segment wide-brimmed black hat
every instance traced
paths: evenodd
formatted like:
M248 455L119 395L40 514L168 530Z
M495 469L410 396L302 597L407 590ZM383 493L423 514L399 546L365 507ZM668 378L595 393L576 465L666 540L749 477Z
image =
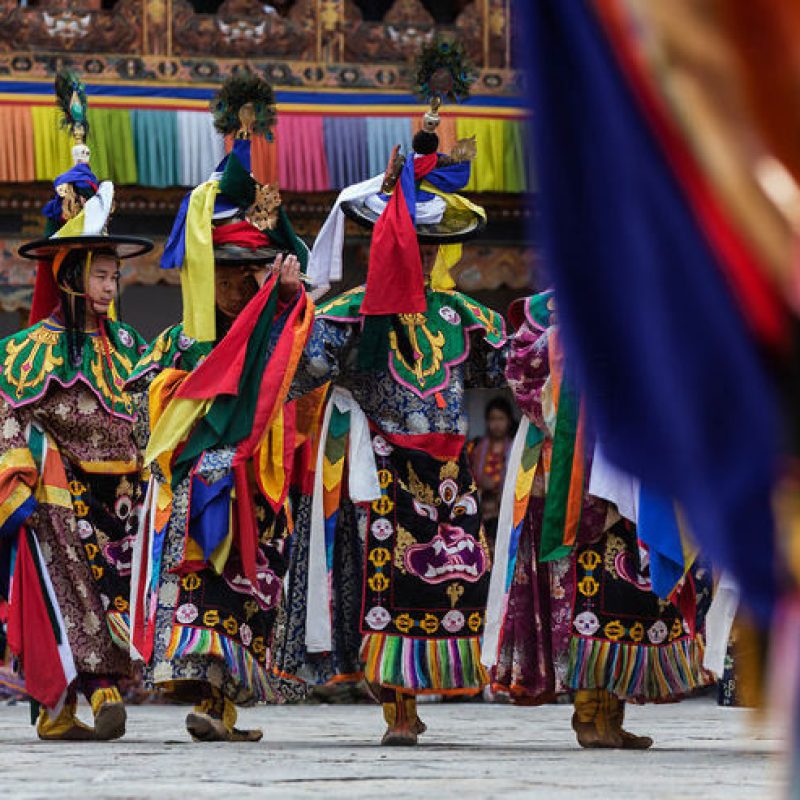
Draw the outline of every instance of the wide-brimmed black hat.
M252 249L229 243L214 246L214 261L216 266L270 265L284 250L272 247L264 247Z
M60 252L66 249L76 249L106 251L113 251L118 259L127 259L144 254L152 250L154 246L154 242L141 237L117 235L78 235L76 236L54 237L32 241L21 246L18 251L20 256L34 260L51 260Z
M434 224L426 224L416 223L417 239L421 244L453 244L465 241L478 235L485 228L485 222L483 218L469 209L458 209L448 206L439 222ZM380 214L366 204L366 199L346 201L341 204L342 210L346 216L358 224L369 229L373 228L378 219Z

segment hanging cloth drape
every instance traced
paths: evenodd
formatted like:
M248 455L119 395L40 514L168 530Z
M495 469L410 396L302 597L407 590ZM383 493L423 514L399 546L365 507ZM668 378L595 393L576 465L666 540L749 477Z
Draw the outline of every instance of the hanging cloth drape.
M179 180L181 185L195 186L206 181L224 156L224 142L222 136L215 130L212 115L206 112L181 111L177 113L177 124L180 161L179 168Z
M279 118L277 127L279 139L287 145L278 150L278 160L279 182L283 189L294 191L325 191L330 187L329 174L324 144L323 117L316 115L299 115L283 113Z
M31 108L34 141L35 173L36 180L51 181L58 175L72 167L71 148L72 144L69 135L66 130L60 127L61 112L55 107L35 107Z
M362 117L326 117L323 122L325 149L328 163L331 188L340 189L355 183L359 183L369 177L367 146L367 128L366 119Z
M404 153L410 153L413 134L420 128L421 115L394 117L347 116L282 113L270 143L263 136L254 137L251 150L253 174L260 183L278 183L285 191L326 191L352 185L384 172L393 147L399 145ZM205 111L181 111L153 109L98 108L89 110L91 129L88 143L92 151L92 167L97 175L120 184L137 184L161 188L174 185L195 186L207 180L225 154L223 139L214 129L212 116ZM535 187L531 148L526 147L526 121L462 117L452 106L442 116L438 132L441 152L449 152L457 139L476 135L478 154L467 190L521 192ZM70 136L60 125L60 110L49 106L4 106L0 130L0 182L40 180L49 182L72 165Z
M504 145L504 157L502 191L518 193L526 191L527 187L526 166L526 154L524 144L522 125L515 123L511 123L503 121L502 125Z
M366 119L367 157L368 177L385 173L389 157L395 145L400 145L404 153L410 152L412 137L412 123L410 118L398 117L378 117Z
M88 143L92 150L91 162L94 172L103 179L111 180L117 185L137 183L136 157L134 149L130 111L126 109L90 109L88 113L90 132Z
M35 172L33 127L30 107L22 106L6 106L0 114L0 160L0 181L19 182L35 181L36 177Z
M445 111L441 118L440 124L437 129L437 134L439 138L439 151L445 153L449 153L459 137L458 135L456 119L452 114ZM418 117L412 120L412 130L415 132L421 128L421 118Z
M476 136L477 146L477 156L474 162L470 180L466 188L469 191L502 191L504 186L504 122L500 120L475 118L458 118L456 126L458 139Z
M177 117L176 112L155 110L133 110L131 116L136 162L139 181L142 185L162 188L180 185Z
M278 182L278 148L277 135L276 131L273 135L273 141L269 141L263 136L254 136L251 145L251 169L254 177L260 184L272 184Z

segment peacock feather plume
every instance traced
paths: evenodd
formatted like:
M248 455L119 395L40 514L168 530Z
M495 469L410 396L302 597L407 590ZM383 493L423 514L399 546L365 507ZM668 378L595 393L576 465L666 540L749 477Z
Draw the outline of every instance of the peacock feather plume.
M88 103L85 85L75 71L64 69L58 72L55 81L55 91L57 103L63 114L61 122L62 127L68 128L73 136L77 141L85 141L89 133L88 110Z
M471 85L475 82L477 75L476 68L469 58L462 43L458 41L451 41L438 34L431 42L423 46L416 59L416 70L415 91L426 103L436 98L461 103L469 97Z
M214 118L215 128L223 135L237 135L247 139L249 134L264 135L268 140L272 140L272 130L277 118L274 91L268 82L259 76L251 74L235 74L227 78L211 103L210 108Z

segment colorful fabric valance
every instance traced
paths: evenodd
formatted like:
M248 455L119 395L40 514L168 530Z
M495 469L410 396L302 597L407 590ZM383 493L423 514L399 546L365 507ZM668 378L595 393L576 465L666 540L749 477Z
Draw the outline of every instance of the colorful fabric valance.
M283 190L305 192L336 190L381 173L395 144L407 151L422 116L371 116L372 106L360 113L334 114L282 111L271 143L259 138L254 142L252 168L259 181L278 182ZM204 110L103 107L89 109L92 166L98 177L123 185L139 185L149 187L194 186L206 180L225 153L225 142L214 129L211 114ZM53 105L13 104L3 101L0 90L0 182L49 181L71 166L71 143L67 132L59 126L59 112ZM451 108L443 116L439 131L442 149L447 151L457 138L475 135L479 151L468 190L480 192L525 192L531 185L530 156L525 149L524 117L495 118L460 115L461 107Z

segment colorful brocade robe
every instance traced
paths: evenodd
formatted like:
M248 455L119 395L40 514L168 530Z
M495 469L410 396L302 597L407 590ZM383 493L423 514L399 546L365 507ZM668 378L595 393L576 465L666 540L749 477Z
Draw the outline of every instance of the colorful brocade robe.
M263 431L253 430L254 448L237 474L237 446L204 448L179 475L180 459L197 434L213 412L213 403L192 400L181 405L180 391L211 374L202 366L233 345L227 336L214 347L188 339L178 325L162 334L142 357L131 384L143 411L136 428L144 448L148 438L183 430L153 464L148 489L146 520L136 547L132 600L134 608L133 641L136 656L145 661L148 681L180 697L185 681L207 683L221 690L234 702L245 704L274 697L269 666L272 629L280 602L291 526L287 498L296 441L297 407L282 405L279 387L269 392L268 380L287 375L287 389L313 313L303 298L268 330L272 319L260 316L250 336L231 348L236 352L250 351L266 330L263 354L270 353L265 372L247 387L240 385L239 395L249 391L256 405L253 426L273 420ZM261 418L258 403L270 395L276 403L274 413ZM182 409L187 409L191 423L182 429ZM210 379L226 380L224 365ZM235 323L228 336L237 336ZM274 366L277 357L284 369ZM166 419L171 425L158 427Z
M0 583L0 594L10 595L9 645L21 663L27 693L47 707L56 707L75 678L81 675L126 675L129 670L129 585L132 545L138 522L140 498L138 449L133 438L133 406L123 385L146 345L134 329L117 322L105 322L105 335L86 332L80 365L71 364L65 329L54 319L49 319L0 342L0 563L6 578L13 563L10 585Z
M588 493L593 454L579 421L579 405L567 395L568 409L564 410L557 386L564 386L563 361L552 316L552 299L549 293L528 299L524 321L511 339L506 375L519 406L526 416L513 448L505 492L512 515L501 514L492 587L503 587L501 604L490 598L483 662L493 668L493 684L521 703L548 702L559 693L580 689L607 689L621 698L638 702L665 700L682 696L706 684L710 677L703 669L702 624L710 596L710 573L700 564L692 566L685 579L692 584L694 601L689 608L660 599L653 590L647 550L640 543L635 525L619 515L615 506ZM565 426L559 441L559 422Z
M279 654L281 670L313 682L364 676L371 682L415 692L469 693L477 691L487 679L478 659L491 558L480 518L476 487L466 458L465 388L503 386L505 327L501 316L458 292L427 291L427 313L398 317L415 356L410 363L403 355L396 330L390 335L387 368L369 373L359 368L358 349L362 342L362 286L321 305L292 392L296 397L328 381L334 386L322 428L314 507L297 519L293 562L288 580L287 619Z

